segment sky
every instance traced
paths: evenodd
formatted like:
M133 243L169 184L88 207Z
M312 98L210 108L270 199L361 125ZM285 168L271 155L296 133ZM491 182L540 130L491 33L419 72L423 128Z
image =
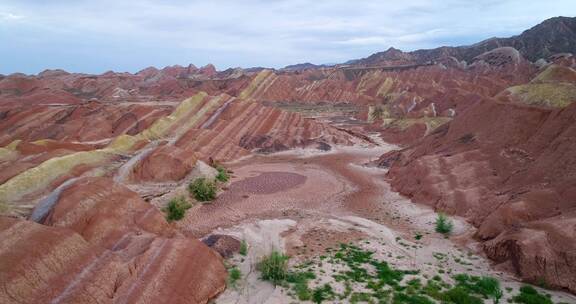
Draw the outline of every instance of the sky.
M550 17L576 15L576 0L570 0L366 0L163 0L0 0L0 75L18 72L33 74L49 69L61 68L68 71L99 74L109 70L121 72L136 72L149 66L161 67L178 64L202 66L212 62L220 71L230 67L280 67L301 62L324 63L339 63L368 56L373 53L394 47L407 51L418 49L471 44L492 37L504 37L516 35Z

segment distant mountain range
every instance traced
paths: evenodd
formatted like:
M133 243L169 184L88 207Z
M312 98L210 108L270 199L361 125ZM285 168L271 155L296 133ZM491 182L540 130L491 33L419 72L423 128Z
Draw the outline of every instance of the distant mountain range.
M539 24L525 31L519 35L507 38L491 38L472 45L451 47L447 46L431 49L425 49L408 52L404 52L398 49L392 47L385 51L376 53L368 57L362 59L350 60L344 64L363 65L371 65L380 64L384 62L388 63L425 62L450 57L470 62L477 56L493 49L501 47L512 47L516 49L527 59L534 62L541 58L545 59L554 54L561 53L576 53L576 17L555 17L546 20ZM284 69L291 70L295 70L322 67L309 63L288 66Z

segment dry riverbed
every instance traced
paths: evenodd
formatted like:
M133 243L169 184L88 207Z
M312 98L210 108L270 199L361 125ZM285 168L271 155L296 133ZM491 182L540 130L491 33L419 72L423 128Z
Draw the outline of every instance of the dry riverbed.
M494 270L488 260L479 255L475 244L469 237L475 229L460 218L450 218L455 226L449 239L433 230L437 215L431 208L416 204L392 191L384 178L386 170L362 166L395 146L383 144L377 148L357 147L338 148L324 153L307 150L299 150L264 156L256 156L225 165L235 173L226 190L213 203L194 206L178 224L183 233L201 238L211 235L228 235L246 242L248 249L246 255L236 254L227 260L228 267L239 269L241 277L216 299L216 303L296 303L322 299L324 303L338 303L357 302L376 303L394 300L398 303L427 303L418 296L434 302L431 295L446 292L456 286L455 275L465 274L471 277L459 276L473 286L475 277L491 276L500 280L503 292L501 304L517 294L521 284L512 275ZM290 255L289 265L293 280L276 286L262 279L257 267L258 262L274 250ZM566 293L537 289L544 294L548 294L554 303L576 303L576 298Z

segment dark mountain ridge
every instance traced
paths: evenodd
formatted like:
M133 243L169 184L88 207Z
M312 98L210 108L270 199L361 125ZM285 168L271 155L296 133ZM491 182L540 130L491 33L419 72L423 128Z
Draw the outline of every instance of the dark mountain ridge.
M379 52L365 58L348 62L349 64L370 65L379 64L383 62L407 61L418 62L423 62L436 60L448 57L453 57L461 61L471 62L476 56L499 47L512 47L516 49L527 59L534 62L541 58L546 59L550 56L559 53L576 53L576 17L555 17L546 20L539 24L525 31L519 35L506 38L492 38L470 45L453 47L445 46L433 49L425 49L408 52L403 52L395 48L391 48L383 52Z

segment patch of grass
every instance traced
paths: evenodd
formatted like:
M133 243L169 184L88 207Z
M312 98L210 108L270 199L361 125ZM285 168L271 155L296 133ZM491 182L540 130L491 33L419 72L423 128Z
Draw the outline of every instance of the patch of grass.
M192 183L190 183L188 188L190 193L194 196L195 199L202 202L214 200L216 196L216 184L212 181L208 180L204 177L195 179Z
M315 273L308 271L303 272L289 272L285 280L288 284L289 283L293 284L293 288L296 293L297 298L301 301L306 301L312 299L312 292L308 286L308 281L316 278Z
M288 274L288 269L287 269L289 257L277 251L273 251L270 255L263 258L258 265L258 269L262 274L262 279L272 282L275 285L279 285L287 278Z
M323 301L330 300L334 299L335 294L330 285L326 284L322 286L315 288L312 294L312 301L315 303L322 303Z
M453 224L444 213L439 213L436 220L435 225L435 231L442 234L447 235L451 233L453 229Z
M226 182L228 181L230 177L226 168L220 165L216 167L216 169L218 172L218 174L216 176L216 180L220 181L221 182Z
M531 304L553 304L549 297L541 294L535 289L529 285L525 285L520 288L520 293L512 298L514 303Z
M476 284L481 293L486 296L493 299L494 304L498 304L503 295L503 292L500 286L500 282L497 279L489 277L482 277Z
M234 287L236 286L238 280L242 277L242 273L241 272L236 266L234 266L228 270L228 285Z
M372 294L371 294L364 292L354 292L353 294L352 292L350 299L350 303L360 303L358 302L367 303L373 303L372 298Z
M404 293L396 293L394 294L393 303L396 304L435 304L434 302L427 297L422 295L412 295Z
M248 246L246 241L242 239L239 250L239 254L243 256L246 256L248 252Z
M447 291L442 294L442 300L448 302L458 304L482 304L484 303L481 299L470 294L465 288L461 287L455 287Z
M170 222L180 220L184 217L186 210L193 206L183 197L179 197L177 198L173 198L163 210L166 214L166 219Z
M456 287L462 288L463 289L470 293L480 295L485 298L491 298L495 304L499 303L499 302L503 295L503 292L500 286L500 282L496 279L491 277L483 277L471 276L467 274L458 274L453 277L456 283Z

